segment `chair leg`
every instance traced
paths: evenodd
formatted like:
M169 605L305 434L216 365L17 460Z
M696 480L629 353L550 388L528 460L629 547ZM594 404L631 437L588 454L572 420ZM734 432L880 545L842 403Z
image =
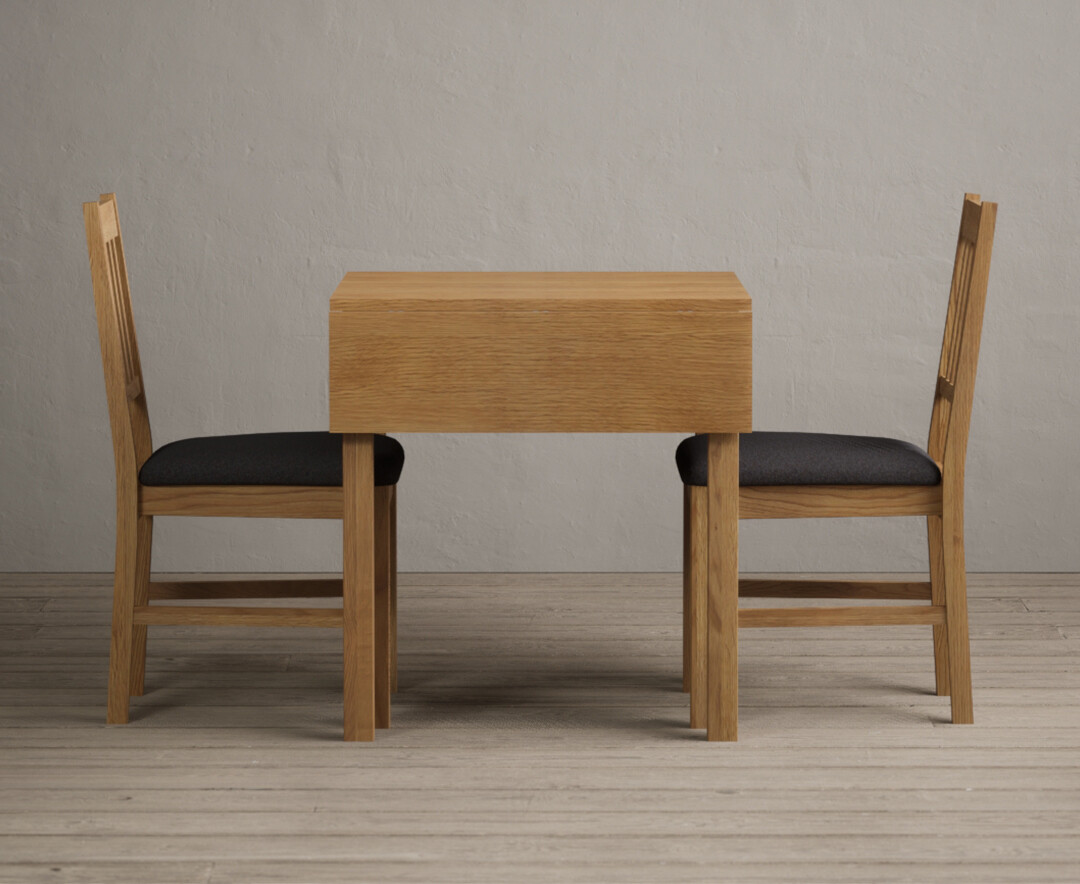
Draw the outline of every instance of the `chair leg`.
M133 611L135 603L139 556L139 519L135 505L122 501L117 507L116 548L107 707L107 724L126 724L129 718L129 700L132 685L133 639Z
M690 728L703 728L707 727L708 691L707 675L708 655L708 597L707 590L708 568L708 520L707 487L688 486L687 565L690 602L690 645L691 651Z
M375 488L374 512L375 587L374 600L375 634L375 728L390 728L391 665L390 654L390 629L391 625L390 580L391 563L390 546L390 518L392 486L379 486Z
M390 495L389 516L389 555L390 559L389 570L390 605L389 648L390 682L390 690L395 693L398 689L397 630L397 487L392 486Z
M948 664L952 719L954 724L969 724L973 722L973 711L966 583L966 568L964 550L963 502L961 495L952 493L945 488L942 519L943 563L946 615Z
M929 553L929 564L932 604L943 607L946 603L943 551L942 517L938 516L927 516L927 522ZM936 692L938 696L948 696L950 692L950 684L948 662L948 649L947 626L943 624L933 626L933 637L935 668Z
M690 515L691 499L691 486L684 484L683 519L683 593L682 616L683 634L682 639L683 661L682 692L690 693L692 684L692 604L691 581L691 519Z
M149 604L149 592L153 518L148 516L138 517L134 601L135 606L143 606ZM142 696L145 689L145 677L147 634L147 625L133 625L131 677L129 688L131 696Z

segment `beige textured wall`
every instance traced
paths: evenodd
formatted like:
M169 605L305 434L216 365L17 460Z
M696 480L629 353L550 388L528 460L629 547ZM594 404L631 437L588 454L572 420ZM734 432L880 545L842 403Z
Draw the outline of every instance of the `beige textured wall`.
M154 433L159 444L185 435L326 425L327 298L344 270L736 270L755 299L755 425L886 434L924 442L961 194L976 189L1001 205L969 461L969 565L976 570L1078 570L1080 251L1080 5L1075 3L377 2L2 2L0 19L0 570L108 569L112 553L112 461L79 203L109 189L120 194ZM401 567L408 570L675 570L679 565L680 488L673 466L674 437L410 437L402 493ZM337 526L329 524L160 520L154 565L170 569L332 569L339 563ZM923 567L922 527L916 520L869 523L755 523L744 526L743 563L749 569L905 569Z

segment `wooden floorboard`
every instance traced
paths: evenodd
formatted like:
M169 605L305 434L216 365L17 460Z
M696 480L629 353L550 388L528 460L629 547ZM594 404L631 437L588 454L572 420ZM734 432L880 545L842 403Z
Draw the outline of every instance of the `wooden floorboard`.
M949 725L947 698L935 697L930 627L745 630L740 635L740 741L713 745L688 728L687 698L681 691L681 581L678 575L403 575L400 584L400 692L394 696L394 727L368 745L341 742L341 638L331 630L155 627L150 633L146 696L134 699L129 726L103 725L111 588L109 575L0 574L0 882L21 882L450 882L936 882L1080 881L1080 574L972 575L970 584L975 726Z

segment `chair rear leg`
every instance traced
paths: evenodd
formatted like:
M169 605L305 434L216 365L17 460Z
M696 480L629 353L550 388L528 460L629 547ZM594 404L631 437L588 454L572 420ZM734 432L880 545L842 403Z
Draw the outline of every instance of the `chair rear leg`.
M107 722L111 724L127 723L129 716L129 699L132 685L133 619L138 568L139 520L135 506L119 505L117 515L117 530L116 549L107 708Z
M942 606L946 604L942 518L938 516L927 516L927 523L929 550L929 563L932 605ZM937 695L947 697L950 693L950 684L948 662L948 633L946 625L934 625L933 632L936 690Z
M946 615L948 668L949 672L952 720L954 724L973 724L973 712L965 562L963 512L962 498L945 493L942 519L943 557Z
M153 518L148 516L138 517L134 594L134 606L143 606L149 604L149 592ZM142 696L145 689L145 678L147 631L147 625L133 625L132 642L132 660L130 690L130 696Z

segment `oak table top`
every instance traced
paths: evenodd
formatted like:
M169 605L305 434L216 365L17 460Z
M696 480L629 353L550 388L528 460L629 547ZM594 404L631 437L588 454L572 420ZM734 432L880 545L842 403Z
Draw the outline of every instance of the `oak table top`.
M592 301L600 309L616 301L623 307L638 303L661 303L684 309L714 309L747 312L751 305L750 298L734 273L728 272L348 272L331 297L331 311L362 309L384 305L391 308L405 300L412 306L429 305L433 309L443 309L449 304L469 302L478 307L522 309L550 307L549 302L571 302L579 306L588 306Z

